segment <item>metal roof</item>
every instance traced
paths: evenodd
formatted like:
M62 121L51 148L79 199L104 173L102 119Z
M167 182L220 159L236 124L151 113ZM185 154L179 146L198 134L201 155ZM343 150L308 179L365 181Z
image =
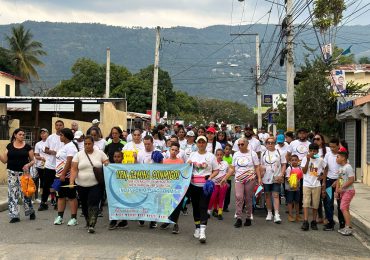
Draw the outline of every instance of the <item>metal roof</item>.
M98 104L106 102L120 102L125 100L125 98L112 98L90 97L51 97L23 96L16 96L12 97L6 96L0 96L0 103L31 103L33 99L34 100L38 100L41 103L72 103L75 101L82 101L83 104Z

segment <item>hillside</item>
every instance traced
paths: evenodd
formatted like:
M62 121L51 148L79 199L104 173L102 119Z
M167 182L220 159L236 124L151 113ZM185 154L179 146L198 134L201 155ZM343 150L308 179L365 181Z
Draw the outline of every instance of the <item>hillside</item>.
M213 26L202 29L179 27L162 29L161 34L162 40L160 56L160 64L161 68L170 72L175 88L185 91L192 95L221 98L254 104L255 98L254 90L255 44L254 36L244 36L240 37L224 47L224 43L231 40L230 32L258 32L262 41L261 45L262 73L268 65L274 52L274 47L278 37L274 37L271 45L268 41L276 28L275 24L267 26L262 24L253 26L252 31L246 26L232 28L223 25ZM43 60L46 66L38 70L44 82L36 82L35 85L41 84L51 88L62 79L67 79L71 76L70 68L77 58L88 57L100 63L105 63L106 48L110 46L112 62L126 66L130 71L136 72L154 62L155 30L148 28L127 28L95 24L35 22L28 21L23 24L32 31L35 39L43 43L45 51L49 54ZM353 43L352 51L357 57L370 56L370 34L363 33L370 30L370 26L346 26L339 31L337 43L339 47L346 48ZM312 47L318 47L313 33L306 32L297 37L295 54L297 66L303 61L304 53L302 42L308 43ZM285 81L271 78L263 87L265 93L283 93L285 88ZM284 79L284 68L278 66L278 62L271 72L272 77ZM7 47L4 40L4 35L9 34L11 25L0 25L0 38L3 46ZM279 35L279 27L275 35ZM244 98L245 93L250 96ZM189 67L197 62L195 66Z

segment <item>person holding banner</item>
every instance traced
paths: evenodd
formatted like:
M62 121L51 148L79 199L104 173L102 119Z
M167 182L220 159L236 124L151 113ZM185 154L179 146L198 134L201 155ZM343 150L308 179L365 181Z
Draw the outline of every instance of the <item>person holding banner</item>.
M132 134L132 141L128 142L123 148L122 150L125 156L125 151L132 151L135 159L135 161L139 152L144 150L144 144L142 141L141 135L142 133L141 129L135 129ZM125 158L124 159L125 161Z
M94 140L92 136L86 136L84 142L84 150L77 153L72 159L71 172L69 183L72 188L76 181L77 187L82 207L82 211L85 217L86 225L88 228L88 233L94 233L96 229L94 229L98 216L99 204L103 195L103 190L96 179L93 170L92 164L96 167L102 167L103 163L106 166L109 162L107 155L100 150L94 148Z
M211 194L205 194L203 187L205 186L207 180L210 180L218 174L219 170L219 166L217 162L216 158L214 154L206 151L208 141L205 136L199 136L196 140L198 151L191 153L187 162L193 165L193 173L190 186L189 191L191 198L193 209L193 215L195 226L195 231L193 236L198 239L202 243L206 243L206 229L208 218L207 210Z
M241 138L237 140L237 145L239 150L233 156L232 165L229 166L229 170L227 174L222 181L222 183L226 183L229 177L235 173L235 186L236 208L236 217L237 219L234 225L235 228L240 228L242 225L242 211L244 203L246 204L247 214L244 226L249 226L253 223L251 222L252 212L252 201L254 193L254 189L256 185L256 178L258 178L258 184L262 186L262 180L260 172L260 164L257 153L251 150L248 145L249 143L246 138Z

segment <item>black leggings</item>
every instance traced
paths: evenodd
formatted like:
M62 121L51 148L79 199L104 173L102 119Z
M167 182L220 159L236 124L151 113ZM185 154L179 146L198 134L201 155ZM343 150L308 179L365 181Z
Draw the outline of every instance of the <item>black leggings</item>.
M227 182L229 185L228 189L227 190L225 198L224 203L223 209L228 209L228 207L230 203L231 194L232 180L227 180Z
M191 184L189 188L190 190L190 194L192 203L193 211L193 216L195 224L197 225L201 224L202 225L207 225L208 217L207 211L210 198L210 196L205 196L203 191L203 187L198 187Z
M84 214L86 221L88 226L90 226L94 227L97 221L99 206L100 200L101 202L103 192L101 186L97 185L94 185L96 186L86 187L78 186L77 188L81 204L83 214Z
M48 199L50 192L51 185L53 184L55 177L56 171L51 169L45 168L44 170L43 187L42 185L43 190L42 195L42 203L46 203Z

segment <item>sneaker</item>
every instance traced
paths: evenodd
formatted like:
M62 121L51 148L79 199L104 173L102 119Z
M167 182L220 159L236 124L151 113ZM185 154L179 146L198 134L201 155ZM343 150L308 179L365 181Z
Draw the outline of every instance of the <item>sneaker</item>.
M34 203L41 204L41 200L39 199L35 199Z
M244 226L251 226L252 222L252 220L247 218L245 221Z
M223 218L222 214L221 214L217 216L218 220L223 220Z
M52 200L51 201L51 206L56 206L57 204L56 200L54 199Z
M326 231L333 231L334 229L335 224L327 223L329 224L324 225L324 226L323 230Z
M145 223L145 221L139 221L139 225L140 227L144 227Z
M113 230L117 228L117 220L111 220L109 224L109 225L108 229L111 230Z
M273 217L273 216L272 212L268 212L266 219L266 221L272 221Z
M352 231L353 232L351 228L347 227L344 228L337 231L344 236L348 236L352 235Z
M178 224L174 224L174 226L172 230L172 233L175 234L179 234L179 228Z
M65 222L63 222L63 218L61 216L57 216L54 221L54 225L61 225Z
M253 215L252 213L250 219L253 220Z
M199 238L200 243L206 243L206 227L205 225L201 225L200 229L200 233Z
M196 228L194 234L193 233L194 238L199 239L200 235L200 228Z
M8 222L11 223L15 223L20 222L20 219L18 218L13 218Z
M313 220L312 222L311 220L311 229L314 230L318 230L317 223L317 222Z
M31 219L29 220L35 220L36 218L36 217L35 213L31 213L33 214L30 214L29 218Z
M274 217L274 223L279 224L281 224L281 219L279 214L277 212Z
M300 222L303 221L302 217L300 215L296 215L296 219L295 220L296 222Z
M340 229L343 229L345 227L345 223L340 223Z
M48 210L48 205L45 203L40 203L38 210L39 211L43 211Z
M237 218L237 214L235 212L234 217L236 220Z
M309 225L308 221L304 221L301 227L302 230L304 231L308 231L309 229Z
M92 234L96 232L95 231L94 227L90 226L89 228L88 226L88 233Z
M78 225L77 219L76 218L72 218L68 221L67 225L70 226L74 226Z
M291 222L295 222L296 220L293 216L289 215L288 216L288 221Z
M213 210L212 215L214 217L218 217L218 213L217 210Z
M164 223L160 225L160 229L163 230L167 229L170 225L170 223Z
M235 228L239 228L242 227L242 220L238 218L235 223L234 226Z
M119 222L117 226L119 228L124 229L122 228L127 228L128 226L128 221L127 220L123 220Z
M157 228L157 222L153 221L151 221L149 227L150 228L152 229Z
M81 212L80 217L83 218L85 217L83 212Z

